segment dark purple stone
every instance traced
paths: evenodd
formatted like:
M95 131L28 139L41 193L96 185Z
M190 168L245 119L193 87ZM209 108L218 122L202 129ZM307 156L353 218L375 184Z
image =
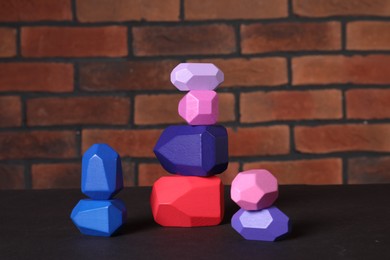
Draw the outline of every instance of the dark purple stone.
M211 176L225 171L228 165L228 138L226 129L222 126L217 125L201 126L179 125L181 126L170 126L164 130L154 148L154 152L157 158L165 170L171 173L188 176Z
M232 227L246 239L248 240L269 241L274 241L290 232L290 222L288 217L281 211L277 207L273 206L262 210L254 211L249 211L241 209L233 215L231 223Z

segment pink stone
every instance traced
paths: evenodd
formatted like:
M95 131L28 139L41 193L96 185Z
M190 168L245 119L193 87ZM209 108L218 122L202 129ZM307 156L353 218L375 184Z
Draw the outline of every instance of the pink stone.
M209 63L181 63L175 67L171 73L171 80L172 84L176 86L180 91L199 90L214 90L218 85L222 83L224 79L224 75L222 71L217 67L213 64Z
M198 90L193 90L189 92L180 100L178 108L178 112L181 117L186 120L188 124L193 125L212 125L216 123L218 116L219 112L218 107L218 97L216 91Z
M232 200L238 204L242 208L246 210L259 210L270 207L274 203L278 196L278 184L277 180L269 171L260 169L247 170L249 171L240 172L235 178L232 183L231 188L231 196Z

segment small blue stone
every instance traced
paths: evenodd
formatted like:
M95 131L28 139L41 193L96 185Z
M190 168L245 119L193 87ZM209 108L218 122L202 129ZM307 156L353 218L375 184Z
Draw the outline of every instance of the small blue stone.
M74 223L82 234L94 236L105 236L107 237L113 235L122 225L126 220L126 210L125 205L122 201L118 199L108 200L95 200L83 199L76 205L71 214L71 218Z
M119 154L116 151L106 144L94 144L84 153L82 161L82 178L81 189L84 194L93 199L104 200L109 199L119 192L123 187L123 179L121 161Z
M228 138L226 129L222 126L215 125L205 126L196 126L183 125L179 126L171 126L165 129L161 135L154 149L155 155L165 170L171 173L188 176L211 176L225 171L228 165Z

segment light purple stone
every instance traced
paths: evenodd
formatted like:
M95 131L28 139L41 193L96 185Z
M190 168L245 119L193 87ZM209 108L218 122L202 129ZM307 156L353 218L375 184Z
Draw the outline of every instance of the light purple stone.
M273 206L262 210L254 211L249 211L241 209L233 215L231 223L232 227L247 240L270 241L274 241L290 232L290 222L288 217L281 211L277 207Z
M171 73L171 80L172 84L176 86L180 91L201 90L214 90L218 85L222 83L224 79L224 75L222 71L217 67L213 64L209 63L181 63L175 67Z

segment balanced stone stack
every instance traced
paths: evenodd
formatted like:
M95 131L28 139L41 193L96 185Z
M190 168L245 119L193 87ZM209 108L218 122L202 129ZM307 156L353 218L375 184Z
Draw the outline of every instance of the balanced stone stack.
M221 180L214 175L224 172L228 165L228 138L226 129L222 126L216 124L218 116L218 97L214 89L224 80L224 73L214 65L209 63L182 63L175 67L171 74L171 82L181 91L189 91L179 102L178 113L189 125L170 126L164 130L154 148L154 152L162 167L168 172L175 175L162 177L154 183L151 198L151 205L154 218L156 222L163 226L183 227L206 226L218 225L222 221L224 210L223 187Z
M242 208L232 217L231 226L247 240L272 241L278 240L290 232L290 221L288 217L273 204L276 200L278 196L278 184L277 180L269 171L261 169L253 169L238 174L233 181L231 187L231 199Z
M84 153L82 161L82 172L81 189L84 194L91 199L82 199L74 208L70 217L81 233L94 236L111 236L122 226L126 219L126 209L123 200L113 198L123 187L123 176L122 172L121 159L118 153L109 146L105 144L94 144Z

